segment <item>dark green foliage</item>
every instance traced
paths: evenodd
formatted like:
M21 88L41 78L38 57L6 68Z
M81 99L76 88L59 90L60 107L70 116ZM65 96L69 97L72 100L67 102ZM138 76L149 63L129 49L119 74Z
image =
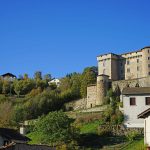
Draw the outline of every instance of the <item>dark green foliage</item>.
M40 71L36 71L34 74L34 79L37 80L42 80L42 72Z
M46 74L45 76L44 74L44 79L47 83L52 80L52 78L51 74Z
M46 116L41 117L36 123L33 131L31 135L30 136L31 138L38 135L38 143L46 144L54 146L55 145L60 145L62 144L71 142L71 140L75 140L74 139L77 135L76 129L70 124L73 123L73 120L69 118L67 118L69 117L62 112L60 111L58 112L51 112Z
M85 68L82 74L81 79L81 91L80 89L81 95L84 99L85 98L87 94L87 86L91 84L95 84L96 83L97 73L97 67L89 67Z
M35 86L35 82L31 79L27 79L25 80L18 80L14 81L13 86L14 84L14 90L18 96L23 95L25 95L29 93Z
M105 100L106 98L108 103L106 104L109 104L107 109L108 110L104 111L103 116L103 122L105 123L109 123L113 125L118 125L122 123L124 119L124 117L122 113L119 109L120 99L118 95L117 97L117 94L110 89L111 90L107 91L107 96L106 94Z

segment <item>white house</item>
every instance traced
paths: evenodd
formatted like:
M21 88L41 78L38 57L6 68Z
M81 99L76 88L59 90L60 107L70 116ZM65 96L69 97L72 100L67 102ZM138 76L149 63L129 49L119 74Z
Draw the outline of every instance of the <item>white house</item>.
M58 88L60 85L60 80L58 79L54 79L48 82L49 86L51 83L55 83L57 86Z
M143 118L144 119L143 123L144 121L144 142L148 147L150 150L150 108L144 111L138 115L138 118Z
M17 78L14 74L10 73L6 73L2 75L1 74L1 78L4 80L13 81Z
M137 128L142 128L144 127L144 123L142 118L138 119L137 117L140 113L149 108L150 108L150 87L136 87L130 88L128 87L123 89L121 97L121 101L123 102L123 109L121 109L123 112L125 118L124 123L124 124L126 127Z

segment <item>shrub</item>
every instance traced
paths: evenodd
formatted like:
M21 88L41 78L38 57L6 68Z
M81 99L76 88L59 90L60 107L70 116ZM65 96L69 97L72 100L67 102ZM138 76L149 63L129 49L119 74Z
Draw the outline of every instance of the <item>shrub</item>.
M139 134L138 131L132 130L133 131L129 131L126 135L126 137L129 141L133 141Z

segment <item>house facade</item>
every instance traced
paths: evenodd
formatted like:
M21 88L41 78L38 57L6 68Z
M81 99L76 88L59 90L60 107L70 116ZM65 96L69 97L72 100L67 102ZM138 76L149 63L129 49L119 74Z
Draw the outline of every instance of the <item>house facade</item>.
M123 89L122 94L120 97L122 102L123 102L123 108L121 108L122 113L123 111L124 117L124 125L127 127L132 128L142 128L144 127L144 123L142 118L138 119L137 117L140 113L149 108L150 108L150 87L134 87L130 88L128 87Z
M58 88L60 85L60 80L58 79L54 79L48 82L49 86L50 84L55 83L57 86Z
M142 112L138 115L138 118L141 119L141 118L144 119L144 144L146 144L148 148L146 149L150 150L150 108Z
M1 74L1 78L4 80L13 81L17 78L14 74L10 73L6 73L2 75Z

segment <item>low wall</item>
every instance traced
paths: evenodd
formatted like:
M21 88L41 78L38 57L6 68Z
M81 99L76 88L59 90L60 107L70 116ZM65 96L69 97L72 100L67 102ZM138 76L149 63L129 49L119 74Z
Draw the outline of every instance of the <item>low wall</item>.
M65 104L65 105L66 110L70 110L68 111L74 110L78 110L85 109L86 108L87 100L86 98L82 98L84 99L80 99L69 102Z
M117 86L120 88L120 91L124 90L123 89L123 88L128 87L137 87L135 86L144 87L150 87L150 77L144 77L146 78L142 78L136 79L126 80L112 81L112 89L115 90Z

